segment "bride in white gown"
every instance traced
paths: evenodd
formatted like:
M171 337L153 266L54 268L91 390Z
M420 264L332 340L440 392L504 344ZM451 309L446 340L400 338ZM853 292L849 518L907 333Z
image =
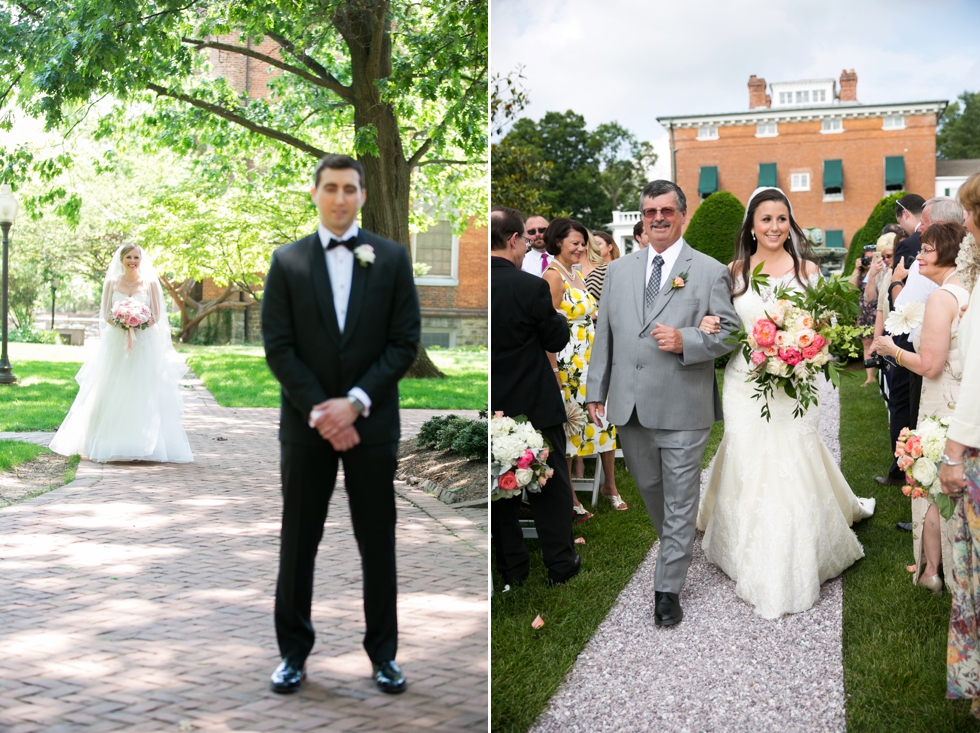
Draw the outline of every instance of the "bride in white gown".
M740 352L734 352L726 368L723 389L724 436L710 470L708 484L700 506L697 527L705 533L701 544L706 557L736 582L736 595L754 606L757 614L769 618L804 611L818 601L821 583L836 576L865 554L850 525L872 514L875 502L855 497L819 434L820 406L811 407L801 418L793 418L794 401L778 389L770 400L771 420L767 422L761 415L761 402L753 398L755 382L746 382L749 367ZM760 262L772 285L801 288L804 281L814 282L820 277L817 265L801 256L807 242L792 215L791 205L782 190L764 187L752 194L736 244L736 258L732 264L734 305L743 324L755 321L772 297L772 288L761 288L761 296L750 287L748 275Z
M122 245L114 254L105 278L100 313L100 339L95 351L76 375L79 391L68 415L50 444L52 451L64 455L80 454L95 462L142 460L164 462L192 462L193 456L182 425L183 403L178 384L188 370L173 348L161 287L151 262L138 245ZM111 323L111 310L122 299L138 300L149 308L152 315L148 328L127 331Z

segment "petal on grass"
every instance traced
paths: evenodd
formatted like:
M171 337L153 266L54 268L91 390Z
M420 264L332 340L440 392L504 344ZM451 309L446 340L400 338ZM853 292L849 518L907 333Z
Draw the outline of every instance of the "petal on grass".
M544 626L544 622L539 613L532 623L532 628L536 629L540 629Z

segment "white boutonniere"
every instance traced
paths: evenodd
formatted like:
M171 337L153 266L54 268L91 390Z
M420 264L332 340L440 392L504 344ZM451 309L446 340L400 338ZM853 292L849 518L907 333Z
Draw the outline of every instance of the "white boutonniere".
M673 280L671 284L671 289L678 289L683 288L686 284L686 280L688 277L688 272L683 272L676 276Z
M375 259L375 255L374 248L368 244L363 244L356 247L353 252L357 260L362 267L367 267L374 263Z

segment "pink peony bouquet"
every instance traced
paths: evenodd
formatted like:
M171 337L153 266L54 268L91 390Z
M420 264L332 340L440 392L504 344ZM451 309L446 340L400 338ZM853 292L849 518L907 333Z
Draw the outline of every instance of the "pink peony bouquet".
M953 500L942 492L938 475L941 456L945 446L949 420L926 417L914 431L904 427L896 443L895 451L898 467L905 472L907 484L901 488L904 494L913 498L925 498L937 505L943 518L947 520L952 516L955 506Z
M496 412L490 421L491 457L490 473L491 477L491 499L495 500L517 496L525 489L530 492L540 492L542 487L554 473L546 462L551 447L539 431L535 430L523 415L514 418L506 417L500 412Z
M146 329L152 314L148 307L137 299L123 299L114 304L111 311L111 322L116 326L126 330L133 329Z
M770 420L769 400L778 388L795 400L794 417L801 417L811 405L817 404L818 390L814 381L818 374L824 374L835 386L839 386L839 368L831 351L833 344L839 344L843 351L853 357L858 356L853 337L859 329L842 324L853 323L858 311L859 290L840 278L821 280L815 285L809 285L802 291L780 287L769 289L768 276L761 274L761 263L752 274L752 287L768 302L764 313L751 324L746 324L728 340L736 344L736 353L741 353L749 364L749 380L756 383L755 398L763 401L761 415Z

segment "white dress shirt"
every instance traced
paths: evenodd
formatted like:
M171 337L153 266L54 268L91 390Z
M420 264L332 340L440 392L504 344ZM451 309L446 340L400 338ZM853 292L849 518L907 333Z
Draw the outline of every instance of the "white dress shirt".
M684 243L683 236L673 244L668 247L665 251L658 253L652 245L645 248L648 253L644 281L645 288L649 282L653 266L653 260L658 254L662 257L663 261L661 272L660 290L662 291L665 283L679 255L681 249Z
M522 270L540 277L555 258L549 254L544 250L540 251L531 248L525 255L522 264ZM545 263L542 268L542 258Z
M352 251L344 247L336 247L326 250L331 239L345 240L358 235L359 228L355 221L344 234L338 237L320 223L317 230L325 255L326 264L331 286L335 311L340 331L343 333L349 304L355 257ZM359 400L365 406L361 413L364 417L368 417L372 403L370 398L360 387L354 387L346 394ZM311 416L311 422L315 419Z

